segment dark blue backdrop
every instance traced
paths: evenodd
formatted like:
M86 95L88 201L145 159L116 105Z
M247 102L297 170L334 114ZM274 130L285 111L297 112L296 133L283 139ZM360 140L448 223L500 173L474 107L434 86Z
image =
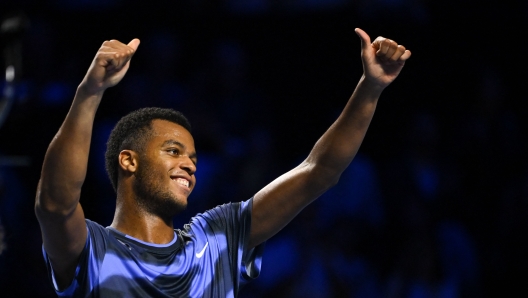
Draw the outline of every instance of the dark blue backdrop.
M97 115L88 175L81 200L86 216L107 226L111 221L116 198L104 171L103 154L108 133L119 117L141 106L173 107L185 113L191 121L200 160L197 188L191 197L189 209L174 221L180 227L190 216L221 203L247 199L274 178L300 162L343 107L362 73L358 39L352 30L359 26L374 38L380 34L402 43L414 53L398 79L384 92L373 121L358 155L337 186L300 214L289 226L269 241L264 259L262 276L242 291L242 297L460 297L503 296L524 290L528 227L528 171L526 154L525 63L527 5L521 1L510 3L491 1L360 0L304 1L241 0L168 2L156 0L55 1L3 0L0 4L0 17L5 18L22 10L31 22L22 40L22 71L13 106L0 132L0 219L3 225L0 264L0 297L53 297L40 251L40 232L32 207L44 152L66 114L75 91L100 44L108 38L127 42L136 36L143 41L123 82L106 93Z

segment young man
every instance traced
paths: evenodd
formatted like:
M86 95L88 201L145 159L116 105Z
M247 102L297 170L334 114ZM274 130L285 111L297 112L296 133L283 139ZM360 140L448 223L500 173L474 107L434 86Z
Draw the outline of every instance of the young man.
M110 136L107 153L107 169L117 193L116 212L111 226L105 228L85 218L79 200L86 173L94 117L105 90L119 83L129 68L130 60L139 46L139 39L134 39L127 45L115 40L107 41L103 43L78 89L69 112L46 153L36 197L35 211L42 230L44 256L56 291L60 296L91 297L137 296L142 297L237 297L240 284L257 276L260 269L261 244L280 230L306 206L339 181L340 175L350 163L358 150L372 118L380 94L398 75L411 53L402 46L391 40L379 36L371 45L370 37L360 29L355 30L361 41L364 73L340 116L316 143L306 160L259 191L247 201L222 205L196 216L181 230L174 230L172 217L186 207L188 197L196 183L195 175L197 158L189 123L181 113L172 110L152 108L138 110L121 119Z

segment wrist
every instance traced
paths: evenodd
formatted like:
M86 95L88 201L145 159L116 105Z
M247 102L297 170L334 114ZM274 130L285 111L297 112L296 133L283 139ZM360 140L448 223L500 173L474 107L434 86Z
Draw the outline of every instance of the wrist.
M95 88L89 86L85 81L81 82L77 88L77 93L76 91L77 96L79 96L85 98L101 98L103 95L105 90L103 89L93 89Z
M363 74L359 81L358 86L376 94L379 96L380 93L388 86L379 83L376 79L369 78L364 74Z

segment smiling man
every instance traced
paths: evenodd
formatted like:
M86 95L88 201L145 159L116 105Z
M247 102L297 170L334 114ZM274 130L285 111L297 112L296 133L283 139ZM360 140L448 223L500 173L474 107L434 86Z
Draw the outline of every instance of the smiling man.
M35 211L40 224L43 238L43 251L51 280L58 295L66 297L236 297L242 284L258 276L263 243L279 231L306 206L339 181L340 175L351 162L360 146L374 113L380 94L398 75L411 53L402 46L391 40L379 36L372 44L369 36L359 28L355 30L361 41L364 74L339 117L317 142L308 156L301 164L279 177L246 201L225 204L195 216L181 229L174 229L172 218L187 206L187 200L196 183L197 156L189 122L181 113L170 109L150 108L140 109L122 118L111 133L106 154L107 171L117 194L117 201L114 219L110 227L104 227L85 218L79 199L86 174L94 117L105 90L119 83L129 68L130 60L140 44L137 38L126 44L113 40L104 42L95 57L85 77L78 88L69 112L46 153L36 196Z

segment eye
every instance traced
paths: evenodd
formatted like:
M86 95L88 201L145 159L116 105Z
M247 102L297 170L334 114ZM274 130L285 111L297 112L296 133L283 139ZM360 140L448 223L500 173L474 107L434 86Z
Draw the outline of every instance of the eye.
M170 148L172 149L169 149L166 151L174 155L179 155L179 150L175 148Z

